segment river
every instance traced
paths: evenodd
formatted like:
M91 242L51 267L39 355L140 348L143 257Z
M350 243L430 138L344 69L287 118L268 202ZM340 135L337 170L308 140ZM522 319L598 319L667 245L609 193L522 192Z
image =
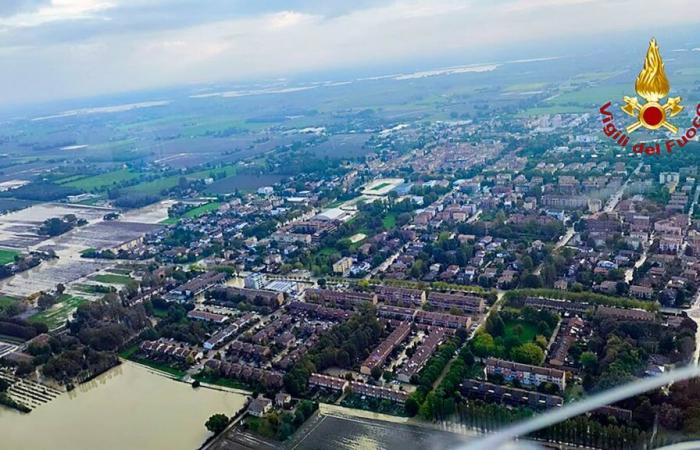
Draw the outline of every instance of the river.
M58 449L85 450L139 449L160 450L192 450L197 448L211 435L203 426L208 417L218 412L231 416L244 405L245 396L235 393L203 388L193 389L189 385L169 379L137 364L126 362L121 365L42 406L25 415L0 406L0 448L41 450Z

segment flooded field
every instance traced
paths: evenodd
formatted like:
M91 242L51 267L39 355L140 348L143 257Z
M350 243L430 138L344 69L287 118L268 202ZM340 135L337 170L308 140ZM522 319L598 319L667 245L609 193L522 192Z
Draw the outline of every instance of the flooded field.
M173 200L166 200L141 208L136 209L125 212L120 219L121 221L128 222L134 222L146 224L157 224L168 218L168 209L177 202Z
M104 215L112 210L108 208L85 207L81 206L47 203L36 205L0 216L0 246L24 250L41 244L48 238L37 234L39 228L44 221L48 219L72 214L91 223L101 220Z
M199 447L209 435L203 424L214 413L224 413L231 416L243 406L245 398L239 394L202 388L193 389L189 385L171 380L140 366L127 362L90 382L80 386L73 392L67 393L25 415L0 407L0 424L1 448L46 450L51 449L91 450L143 449L156 450L193 450Z
M286 447L290 449L318 449L341 450L370 449L432 450L453 449L463 445L468 437L450 432L431 429L404 423L386 422L362 418L331 414L325 414L304 425L304 429L299 432Z

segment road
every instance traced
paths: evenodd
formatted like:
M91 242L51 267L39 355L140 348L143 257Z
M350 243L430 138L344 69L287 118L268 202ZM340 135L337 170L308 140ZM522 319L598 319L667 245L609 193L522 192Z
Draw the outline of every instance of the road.
M575 230L573 224L567 228L566 234L562 235L555 245L553 251L558 250L567 244L575 234ZM533 273L535 275L539 276L543 267L544 263L540 263Z
M612 212L623 197L625 191L633 175L637 175L644 164L640 163L633 172L608 201L603 211L606 212ZM573 223L567 230L565 234L558 240L554 247L554 251L558 250L567 244L574 235L575 233ZM542 262L535 270L533 274L539 276L543 266ZM591 214L581 216L581 220L591 217Z
M651 246L653 242L654 238L654 233L652 232L647 242L642 244L643 248L642 254L636 262L633 267L626 269L625 274L625 280L628 284L632 283L634 276L634 270L642 266L645 262L648 256L648 250Z
M630 176L626 180L623 184L613 196L608 201L604 209L604 212L612 212L617 205L621 199L633 175L638 175L643 165L641 161L639 164Z

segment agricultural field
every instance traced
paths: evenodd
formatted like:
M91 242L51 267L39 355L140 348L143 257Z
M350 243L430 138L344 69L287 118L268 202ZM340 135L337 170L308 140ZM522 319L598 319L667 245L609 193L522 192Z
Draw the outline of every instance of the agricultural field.
M16 251L10 250L0 249L0 265L5 265L11 263L15 261L15 256L21 255L20 254L20 253Z
M120 169L111 172L77 179L70 177L66 183L65 179L60 181L59 184L87 191L95 191L104 190L117 184L133 180L138 178L141 175L128 169Z
M54 329L63 325L79 306L87 301L80 297L65 294L61 297L60 301L47 310L37 313L29 318L29 322L38 322L46 324L49 329Z
M261 187L272 185L284 179L284 176L271 174L262 175L244 174L239 174L218 180L211 184L207 189L208 192L215 194L229 194L234 192L237 190L245 192L248 191L253 191Z
M215 201L201 205L186 212L183 216L179 217L170 217L160 223L167 225L171 225L177 223L179 219L184 218L197 218L201 216L216 210L221 206L221 203Z
M107 284L115 284L128 285L134 283L134 280L128 276L115 274L99 274L91 277L91 280Z
M183 175L173 175L139 183L126 189L126 191L152 195L159 195L162 191L171 189L177 185ZM222 167L212 168L199 171L184 175L189 180L194 180L208 178L214 173L219 174L223 173L225 178L235 175L237 168L233 165L227 165Z
M20 300L19 299L9 296L3 295L1 296L0 297L0 311L4 310L4 309L13 304Z

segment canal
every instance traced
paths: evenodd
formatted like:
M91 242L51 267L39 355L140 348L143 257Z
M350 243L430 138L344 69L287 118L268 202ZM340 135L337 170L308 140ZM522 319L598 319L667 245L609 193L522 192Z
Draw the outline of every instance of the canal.
M193 389L189 385L169 379L137 364L127 362L61 396L26 415L0 406L0 447L10 449L23 448L37 450L60 449L85 450L139 449L160 450L192 450L198 448L210 435L203 425L210 415L221 412L230 417L244 405L245 397L240 394L204 388Z

